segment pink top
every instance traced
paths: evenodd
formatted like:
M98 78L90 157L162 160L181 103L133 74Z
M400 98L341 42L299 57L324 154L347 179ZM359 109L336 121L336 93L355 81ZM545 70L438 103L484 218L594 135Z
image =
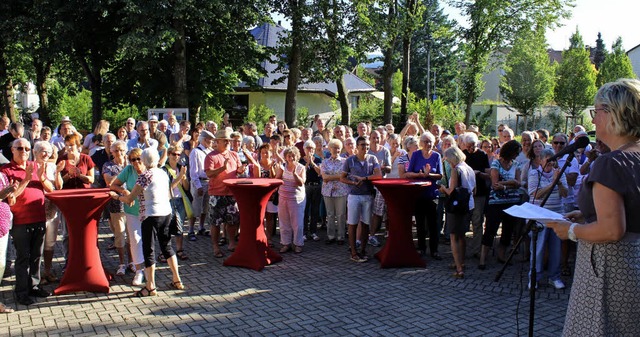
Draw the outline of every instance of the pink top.
M0 238L1 238L8 234L11 227L12 219L12 214L9 205L5 202L0 202ZM5 174L0 171L0 191L9 186L9 182Z

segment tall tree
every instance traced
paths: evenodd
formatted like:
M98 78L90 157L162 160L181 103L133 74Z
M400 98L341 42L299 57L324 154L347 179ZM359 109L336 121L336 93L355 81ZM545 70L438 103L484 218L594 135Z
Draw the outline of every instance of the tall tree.
M118 0L109 1L95 0L70 0L61 2L55 13L57 22L56 38L63 43L62 50L73 57L83 70L88 82L92 97L92 128L102 119L102 93L104 81L104 71L114 62L119 50L118 42L123 33L123 9L125 4Z
M467 25L461 28L461 36L463 40L462 50L465 64L462 79L462 89L465 106L465 122L469 123L472 105L484 89L484 84L481 79L483 74L498 64L489 64L490 57L498 57L498 53L511 44L516 32L523 27L535 27L542 29L553 26L561 19L570 16L567 8L573 5L573 0L547 0L541 1L519 0L457 0L454 4L467 18Z
M412 64L410 82L411 91L419 97L430 99L435 95L447 103L456 103L457 80L459 73L459 53L457 35L457 29L455 21L448 19L439 5L439 0L425 0L426 9L423 16L424 25L414 32L413 45L411 52L411 60Z
M596 48L594 57L593 61L595 66L597 70L600 70L600 67L604 61L606 57L607 53L606 47L602 39L601 34L599 31L597 36L596 43Z
M555 102L563 111L574 118L578 116L585 108L593 103L593 99L596 92L596 71L589 58L589 52L586 50L580 33L577 31L570 37L570 47L562 53L562 63L558 66L556 71Z
M543 30L533 31L529 29L522 29L514 41L513 47L507 56L504 68L505 73L501 80L500 90L504 100L509 106L522 114L524 118L524 129L527 129L527 120L529 116L533 116L535 110L552 99L555 80L554 68L550 61L547 51L547 45Z
M606 56L600 68L597 79L596 85L599 87L605 83L614 81L621 78L637 78L634 72L629 58L623 48L621 37L618 37L612 46L612 52Z
M408 115L407 108L409 96L409 90L411 54L411 46L412 38L416 30L423 26L423 14L426 8L422 0L404 0L399 7L400 22L402 31L402 72L403 76L402 81L402 90L400 112L401 123L404 123L407 119Z

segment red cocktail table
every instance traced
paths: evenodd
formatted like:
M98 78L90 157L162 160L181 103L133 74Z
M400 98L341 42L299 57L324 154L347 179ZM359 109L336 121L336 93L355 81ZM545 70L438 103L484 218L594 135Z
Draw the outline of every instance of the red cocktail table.
M427 265L422 259L416 250L413 242L412 229L412 216L414 212L416 198L419 196L425 186L429 186L431 182L413 180L399 179L379 179L371 182L381 192L387 205L388 213L388 237L384 246L375 256L380 262L382 268L417 267L423 268Z
M99 250L97 246L98 223L104 207L110 200L108 193L109 189L82 189L60 190L45 194L62 212L67 222L69 238L69 250L66 270L58 286L54 291L55 295L84 291L109 293L109 280L102 266Z
M271 195L283 182L279 179L254 178L256 179L227 179L222 182L229 187L237 201L240 214L240 238L234 253L224 261L223 266L232 266L248 268L260 271L267 265L282 261L280 254L276 252L268 246L263 223L267 203Z

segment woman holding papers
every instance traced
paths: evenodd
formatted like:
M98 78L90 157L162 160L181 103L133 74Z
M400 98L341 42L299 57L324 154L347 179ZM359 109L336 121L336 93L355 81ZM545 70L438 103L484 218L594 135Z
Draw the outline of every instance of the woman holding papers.
M551 186L553 182L560 173L556 160L550 160L554 155L553 149L543 149L541 155L541 164L538 168L529 170L528 181L528 192L531 197L531 203L540 205L542 201L549 194L549 198L543 207L555 212L562 212L563 208L561 201L561 197L565 197L568 193L566 177L562 174L557 186ZM549 283L557 289L562 289L566 287L560 278L561 274L560 264L561 260L561 241L555 233L550 229L545 227L538 234L537 246L534 249L532 240L530 248L531 256L536 253L536 269L538 272L535 285L536 287L542 278L545 249L547 247L549 252L548 259L548 267ZM529 289L532 283L529 279ZM533 263L533 259L531 259L531 266Z
M578 197L579 210L565 215L570 221L551 222L547 224L562 240L567 238L579 242L576 260L575 274L563 334L567 336L640 336L640 311L638 307L640 300L640 220L640 176L637 171L640 166L640 80L624 79L603 85L595 96L595 108L590 111L596 128L596 136L611 148L612 152L601 155L595 161L589 176L585 179Z

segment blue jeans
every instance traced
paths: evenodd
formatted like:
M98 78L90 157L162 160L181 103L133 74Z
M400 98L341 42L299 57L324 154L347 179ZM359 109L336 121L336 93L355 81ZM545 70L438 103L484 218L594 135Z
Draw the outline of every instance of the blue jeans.
M548 249L548 274L550 281L559 280L561 273L560 265L561 259L561 241L553 230L545 227L538 235L537 245L535 253L536 261L537 281L542 280L543 270L543 265L546 246ZM533 247L533 239L530 245L531 258L530 263L530 267L532 266L533 256L534 256Z

